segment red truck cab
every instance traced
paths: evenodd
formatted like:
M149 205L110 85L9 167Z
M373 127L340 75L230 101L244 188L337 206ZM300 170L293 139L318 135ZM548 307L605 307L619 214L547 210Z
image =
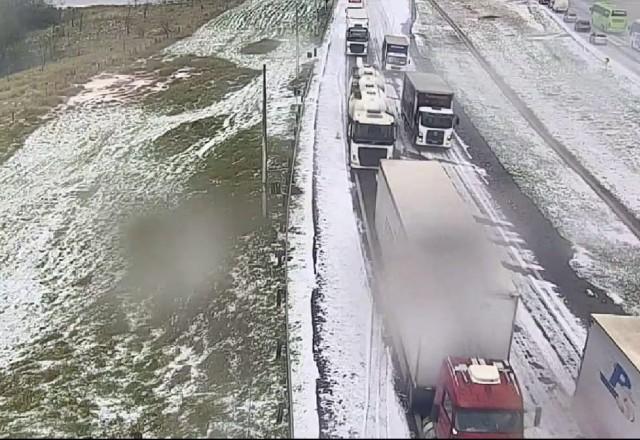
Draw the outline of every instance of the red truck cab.
M443 363L440 373L431 414L431 421L433 425L433 434L438 438L524 438L524 409L522 395L514 372L508 362L500 360L487 360L475 358L457 358L449 357Z

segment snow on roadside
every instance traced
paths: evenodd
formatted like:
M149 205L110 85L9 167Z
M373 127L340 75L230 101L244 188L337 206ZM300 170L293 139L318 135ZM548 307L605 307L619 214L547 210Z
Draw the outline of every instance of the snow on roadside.
M368 426L380 435L407 436L404 414L393 391L393 376L387 352L383 371L369 371L368 347L370 340L371 298L352 198L349 172L346 164L344 130L345 57L342 50L341 38L344 32L344 5L338 4L336 18L327 35L326 59L319 65L307 99L297 167L297 184L304 193L293 202L291 229L295 232L292 240L293 250L289 284L291 307L291 340L297 341L291 349L299 352L300 366L294 364L292 380L300 386L294 388L299 408L294 408L295 436L317 436L317 422L304 426L316 410L315 405L302 401L311 395L315 379L319 371L318 396L321 434L325 436L350 437L372 435L365 420L370 404L366 398L370 386L375 387L375 381L380 381L378 389L386 390L385 405L374 418L384 418L384 433L380 430L383 422ZM379 334L372 342L377 347L385 347ZM313 319L315 335L308 333ZM310 224L312 214L316 214L315 225ZM317 252L314 267L313 243ZM336 111L336 105L342 105L342 111ZM311 211L313 207L312 196L315 200L315 212ZM312 347L316 365L310 355Z
M568 239L578 251L579 258L574 258L571 263L579 275L606 291L610 290L626 299L626 308L632 309L638 301L638 287L640 283L640 275L637 270L639 263L640 243L578 176L569 170L565 165L534 131L493 82L450 27L426 1L418 1L417 19L414 28L418 45L424 56L428 57L453 87L459 100L502 163L513 176L520 188L529 196L564 237Z

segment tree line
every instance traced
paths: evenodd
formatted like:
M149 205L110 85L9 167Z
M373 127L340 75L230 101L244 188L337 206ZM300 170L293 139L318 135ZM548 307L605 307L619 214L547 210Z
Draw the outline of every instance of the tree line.
M11 47L22 40L28 32L49 27L60 22L61 16L60 10L42 0L0 0L0 64Z

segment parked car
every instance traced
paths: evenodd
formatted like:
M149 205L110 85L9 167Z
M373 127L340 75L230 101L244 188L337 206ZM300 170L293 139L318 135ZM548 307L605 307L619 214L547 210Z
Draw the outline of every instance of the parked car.
M571 11L567 11L563 16L563 21L567 23L575 23L577 20L577 15L575 12Z
M607 45L607 35L603 33L599 32L592 32L589 37L589 41L591 44L598 45Z
M589 20L581 19L580 19L575 22L574 26L574 30L577 32L590 32L591 30L591 24Z

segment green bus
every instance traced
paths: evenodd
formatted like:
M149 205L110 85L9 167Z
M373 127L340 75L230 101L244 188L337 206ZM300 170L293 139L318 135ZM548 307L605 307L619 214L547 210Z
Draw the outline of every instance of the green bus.
M600 29L605 32L626 32L628 23L627 10L616 8L615 5L605 2L599 2L590 7L592 26Z

